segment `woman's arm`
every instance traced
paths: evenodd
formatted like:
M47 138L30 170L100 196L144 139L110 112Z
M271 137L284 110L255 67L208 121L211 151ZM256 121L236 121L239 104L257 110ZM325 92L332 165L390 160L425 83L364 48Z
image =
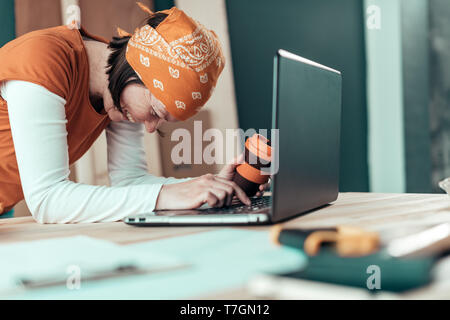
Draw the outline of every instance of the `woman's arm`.
M158 177L152 175L148 173L145 151L143 146L144 136L144 125L139 123L133 123L125 120L118 122L111 122L106 129L106 133L108 153L108 169L111 185L116 186L122 186L144 184L171 184L187 181L190 179L181 179Z
M40 223L53 223L115 221L120 220L127 215L152 211L155 207L162 183L112 187L83 185L69 181L69 164L65 110L65 100L49 91L43 87L32 83L14 80L8 81L2 85L1 95L7 102L12 134L24 196L28 206L34 218Z
M249 200L244 193L232 180L237 162L226 166L219 174L215 176L211 174L196 178L180 179L156 177L147 173L147 167L143 145L144 129L144 125L121 120L120 122L111 122L107 129L108 159L108 168L111 184L115 186L123 186L137 184L152 184L156 183L163 184L156 205L156 209L186 209L200 207L203 203L207 203L211 206L220 206L231 203L234 193L244 202L249 204Z

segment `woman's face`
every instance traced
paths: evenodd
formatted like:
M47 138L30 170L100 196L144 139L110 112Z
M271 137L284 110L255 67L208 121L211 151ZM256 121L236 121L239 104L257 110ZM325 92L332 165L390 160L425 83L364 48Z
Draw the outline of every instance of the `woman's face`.
M144 124L147 132L152 133L156 131L162 123L169 121L169 122L173 122L177 121L165 108L163 104L154 96L151 93L145 86L137 84L128 84L121 94L121 106L124 114L128 121L140 123Z

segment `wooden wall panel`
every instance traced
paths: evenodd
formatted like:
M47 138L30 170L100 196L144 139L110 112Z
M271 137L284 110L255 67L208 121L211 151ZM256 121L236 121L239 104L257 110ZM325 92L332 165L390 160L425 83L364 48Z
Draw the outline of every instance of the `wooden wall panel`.
M206 27L215 31L220 41L226 62L225 67L218 81L213 95L203 108L210 113L210 122L204 123L203 128L204 133L208 128L215 128L220 130L225 135L227 129L237 129L239 126L233 74L233 67L228 29L228 25L225 0L175 0L176 6L201 23ZM237 155L224 148L224 162L228 163ZM219 165L214 168L205 164L205 170L214 173L212 170L220 170L223 165Z
M16 35L17 37L34 30L42 29L60 25L62 25L60 0L15 0Z
M82 23L88 31L109 38L116 34L115 31L117 25L130 32L144 20L146 15L136 4L135 0L80 0L81 16ZM63 24L61 14L61 0L15 0L16 34L19 36L31 31L55 26ZM153 0L141 0L142 3L146 4L149 8L153 8Z
M117 35L116 31L116 27L119 26L123 29L131 33L146 18L147 14L138 7L135 0L79 0L81 11L81 21L83 26L91 33L105 37L110 39L113 35ZM153 7L153 0L141 0L141 2L148 6L151 10Z
M206 130L212 127L211 118L212 112L208 109L203 109L195 116L182 122L166 122L161 128L164 133L164 137L160 138L160 153L163 172L163 175L167 177L183 178L200 176L209 173L215 173L219 171L219 167L221 163L215 164L217 163L207 164L203 159L201 164L196 164L194 154L197 147L201 146L200 152L202 156L205 149L208 145L212 145L212 142L203 140L203 135ZM173 141L171 135L174 130L180 129L181 128L188 130L190 134L190 151L191 149L190 163L175 164L172 158L172 151L176 145L178 145L184 141L184 136L182 139ZM194 122L200 122L202 130L201 135L196 136L196 132L194 129ZM216 144L215 154L220 158L224 152L224 148L220 149L220 144Z

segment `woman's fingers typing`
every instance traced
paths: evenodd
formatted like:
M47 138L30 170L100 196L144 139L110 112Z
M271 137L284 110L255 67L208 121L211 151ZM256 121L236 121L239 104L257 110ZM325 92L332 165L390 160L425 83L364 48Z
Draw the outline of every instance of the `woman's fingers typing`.
M229 185L232 189L237 198L243 203L250 206L251 202L249 198L241 188L234 182L223 178L217 177L217 178L225 184ZM230 203L231 205L231 200L233 199L230 199Z
M212 207L221 207L227 205L231 205L234 195L246 205L250 205L251 201L242 189L232 181L210 174L208 174L185 182L174 184L163 185L156 203L156 209L194 209L206 203Z

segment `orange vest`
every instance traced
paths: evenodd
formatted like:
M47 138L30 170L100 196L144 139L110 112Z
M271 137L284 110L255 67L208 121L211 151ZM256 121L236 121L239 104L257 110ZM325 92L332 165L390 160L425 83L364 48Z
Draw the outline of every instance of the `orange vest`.
M106 113L99 114L90 103L89 94L89 67L87 55L82 38L82 34L105 43L109 43L106 39L90 34L83 29L70 29L66 26L59 26L28 33L11 41L0 48L0 82L6 80L19 80L31 82L42 86L66 100L65 110L67 122L66 127L69 158L69 164L75 163L90 147L108 124L110 120ZM6 101L0 95L0 214L9 211L15 204L24 199L10 126Z

